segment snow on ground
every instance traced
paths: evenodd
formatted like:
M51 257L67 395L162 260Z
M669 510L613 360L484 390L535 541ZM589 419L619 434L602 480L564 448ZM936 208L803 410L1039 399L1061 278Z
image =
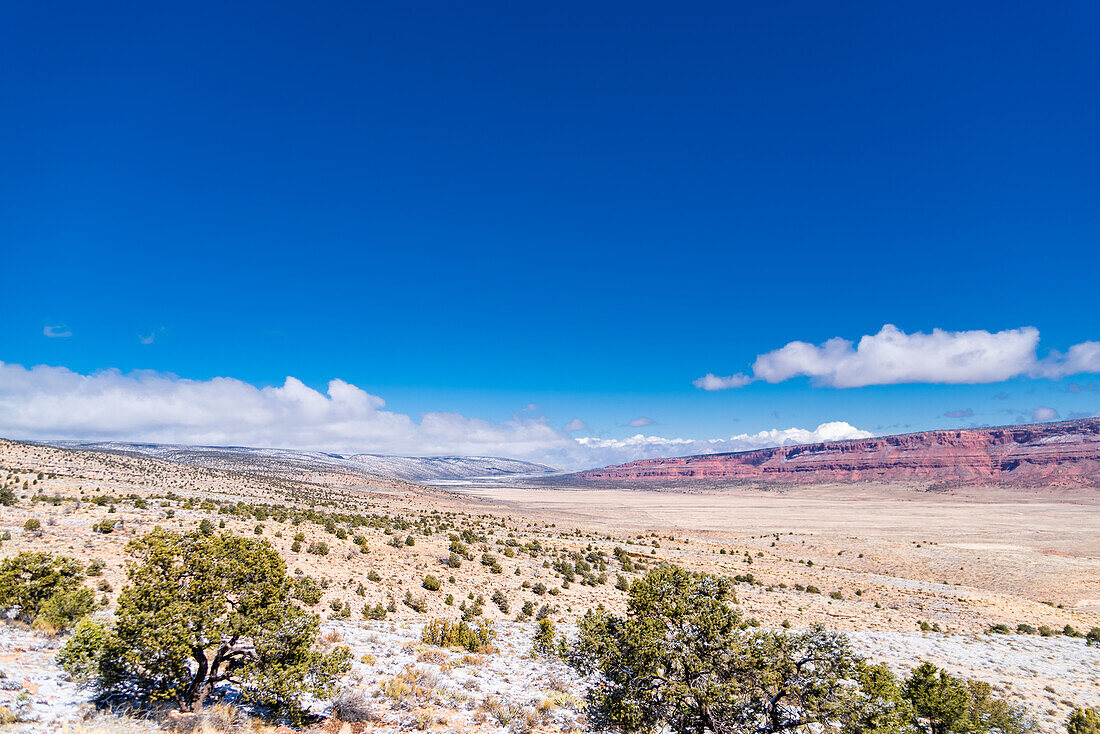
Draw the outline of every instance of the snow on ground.
M63 722L76 717L79 708L89 700L87 693L79 689L53 661L62 641L34 633L29 628L14 624L0 625L0 706L4 706L22 721L8 731L28 734L56 730Z
M536 723L540 730L570 731L584 728L583 704L586 682L559 659L530 657L532 624L497 623L496 654L477 654L436 648L420 643L421 624L325 622L322 632L332 644L348 644L356 661L345 686L363 691L372 715L371 731L392 732L428 727L449 732L521 732ZM958 674L990 682L1000 694L1028 708L1046 732L1063 732L1065 717L1073 706L1100 706L1100 649L1086 646L1081 640L1062 637L883 632L848 632L856 652L890 665L900 674L925 659ZM61 731L62 722L79 718L88 711L88 692L69 682L53 661L60 643L16 624L0 625L0 704L29 721L10 730L19 733Z
M930 661L954 674L990 683L998 694L1027 709L1047 731L1064 731L1065 718L1074 707L1100 706L1100 648L1087 646L1083 639L1060 636L1044 637L1032 635L955 634L866 631L846 633L857 652L877 662L884 662L900 674L922 661Z
M324 631L335 630L342 638L339 644L348 644L357 662L352 672L353 686L376 694L375 712L380 731L396 731L415 722L411 709L435 709L447 727L459 731L505 731L508 717L537 717L541 725L568 731L581 726L585 681L559 659L530 656L532 624L496 623L497 636L493 643L499 653L482 655L426 646L420 642L421 624L378 624L328 623ZM395 679L425 689L421 695L402 695Z

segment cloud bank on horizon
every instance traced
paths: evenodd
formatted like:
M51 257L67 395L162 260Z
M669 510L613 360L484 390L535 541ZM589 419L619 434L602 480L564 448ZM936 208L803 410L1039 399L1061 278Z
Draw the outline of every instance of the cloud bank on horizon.
M958 384L996 383L1018 377L1055 379L1071 375L1100 372L1100 341L1086 341L1071 346L1065 354L1054 351L1042 359L1038 357L1039 330L1031 326L995 332L982 330L952 331L933 329L931 333L916 332L907 334L891 324L885 324L878 334L861 336L858 344L838 336L818 345L795 340L778 349L758 356L752 366L752 374L739 373L723 377L710 373L693 381L697 388L708 391L740 388L756 381L778 383L797 377L810 377L813 385L840 388L911 383Z
M574 438L570 432L588 429L579 418L557 430L529 406L502 423L448 412L425 413L418 422L406 414L385 410L385 400L341 379L330 380L324 394L289 376L281 387L259 387L230 377L194 381L163 372L106 370L86 375L61 367L40 365L32 367L0 362L0 435L14 439L53 440L141 441L198 445L228 445L402 455L486 455L525 459L568 469L588 468L653 457L736 451L786 444L868 437L873 434L840 421L822 424L815 429L787 428L706 440L639 435L626 439Z

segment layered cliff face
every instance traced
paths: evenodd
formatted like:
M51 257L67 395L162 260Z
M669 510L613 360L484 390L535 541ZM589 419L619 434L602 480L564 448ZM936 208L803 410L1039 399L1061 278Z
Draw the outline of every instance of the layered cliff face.
M743 452L647 460L581 472L574 477L597 481L768 480L806 482L889 481L904 480L1038 484L1065 483L1100 485L1100 419L1094 419L982 429L945 430L835 442L787 446Z

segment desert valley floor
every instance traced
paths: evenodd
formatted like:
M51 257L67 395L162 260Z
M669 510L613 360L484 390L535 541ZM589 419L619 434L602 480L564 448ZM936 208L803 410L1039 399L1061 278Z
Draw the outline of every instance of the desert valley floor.
M129 540L153 528L192 529L205 519L242 534L264 536L280 551L293 574L317 581L326 638L351 646L357 662L346 685L366 691L375 710L371 721L345 730L583 730L583 682L558 660L529 658L533 616L549 615L565 632L586 609L599 604L621 611L625 597L616 585L664 561L737 578L740 609L766 627L819 625L848 633L862 654L903 670L923 660L992 684L998 692L1027 707L1046 731L1058 731L1072 707L1100 705L1100 650L1063 631L1100 627L1100 490L1079 487L1014 489L982 486L935 488L919 484L773 485L710 485L688 490L583 487L503 481L433 487L321 467L288 467L259 463L250 471L203 468L127 454L72 450L3 441L0 445L0 481L17 488L18 504L0 509L1 557L32 548L105 563L101 576L91 579L108 615L125 578L123 548ZM87 693L67 680L51 659L62 641L10 622L0 629L0 705L23 709L29 722L14 725L15 731L95 731ZM420 645L419 625L432 618L457 618L460 608L474 607L498 628L497 654L469 656ZM567 580L554 561L578 550L593 567L592 577ZM463 535L460 566L446 564L454 549L450 534ZM312 511L308 521L291 524L292 510ZM364 609L387 610L384 620L366 620ZM441 581L438 591L421 584L429 573ZM34 534L23 529L31 517L42 523ZM989 634L993 625L1006 625L1012 634ZM1015 634L1021 624L1044 634Z

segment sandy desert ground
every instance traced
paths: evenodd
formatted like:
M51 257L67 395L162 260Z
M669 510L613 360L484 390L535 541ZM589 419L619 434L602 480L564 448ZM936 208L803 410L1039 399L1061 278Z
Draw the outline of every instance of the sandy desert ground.
M0 480L17 488L18 505L0 509L1 556L33 548L106 563L102 576L91 579L109 614L124 577L124 545L154 526L191 530L205 518L240 533L265 537L281 552L293 574L314 579L324 592L313 609L326 618L325 630L351 646L358 662L348 685L365 690L378 712L371 729L504 730L583 730L583 683L558 661L527 658L533 615L548 615L567 630L581 613L599 603L621 610L625 596L614 585L664 561L741 578L736 592L744 614L769 627L822 625L847 632L863 653L903 670L923 659L993 684L999 692L1026 706L1048 731L1058 731L1071 707L1100 704L1100 651L1061 631L1100 626L1100 493L1090 490L1011 490L987 486L934 492L918 485L845 485L821 487L718 487L682 492L491 484L436 487L323 471L282 475L201 469L145 458L0 442ZM25 710L24 732L58 730L87 711L88 694L66 681L51 659L60 641L11 624L0 629L0 704ZM419 643L418 625L431 618L457 618L462 607L497 625L500 653L471 657L428 649ZM1051 636L987 634L992 624L1049 627ZM592 572L569 583L559 568L565 558L587 558ZM448 566L455 534L464 533L459 568ZM385 621L364 619L364 608L387 609ZM441 580L441 589L429 592L420 582L430 573ZM117 521L109 534L91 530L105 519ZM36 534L22 530L32 516L43 524ZM313 507L312 519L294 524L293 515ZM394 696L400 678L412 692ZM921 622L941 631L920 632Z

